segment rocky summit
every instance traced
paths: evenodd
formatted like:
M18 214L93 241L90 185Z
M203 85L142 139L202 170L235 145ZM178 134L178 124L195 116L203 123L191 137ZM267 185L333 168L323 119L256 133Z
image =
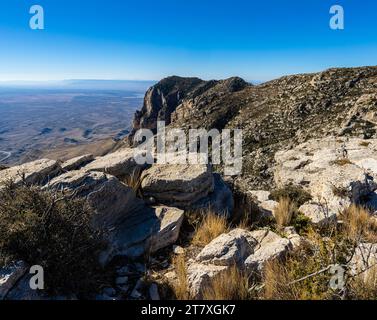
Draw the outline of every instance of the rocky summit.
M279 298L290 290L281 291L274 283L286 282L300 292L302 283L316 276L316 272L324 273L341 260L349 279L363 272L376 260L377 227L377 66L348 69L330 69L319 73L287 76L263 84L253 85L237 77L221 80L206 81L196 78L167 77L146 91L142 109L136 112L131 133L108 154L96 157L88 154L63 161L44 159L0 170L1 192L11 180L16 187L26 185L48 193L85 201L91 210L90 224L93 229L106 229L106 246L97 257L102 267L111 269L116 276L111 284L95 296L100 300L172 298L165 289L167 282L177 298L224 298L217 285L225 282L229 288L245 279L256 282L245 290L245 296ZM222 165L204 164L138 164L134 158L135 143L133 139L138 129L150 129L156 135L157 121L165 121L167 128L196 129L243 129L243 167L241 175L225 176ZM14 261L0 267L0 299L23 297L46 298L24 289L28 261ZM324 287L316 282L301 297L330 294L309 291ZM349 283L351 289L339 292L342 296L360 293ZM278 274L285 278L272 278Z

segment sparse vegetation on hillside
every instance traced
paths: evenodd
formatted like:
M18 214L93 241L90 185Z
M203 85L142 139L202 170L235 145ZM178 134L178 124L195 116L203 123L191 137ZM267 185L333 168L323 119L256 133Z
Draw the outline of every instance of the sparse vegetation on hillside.
M358 241L377 242L377 221L371 218L370 213L366 209L357 206L353 204L346 210L341 214L341 218L343 221L343 227L344 235L352 241Z

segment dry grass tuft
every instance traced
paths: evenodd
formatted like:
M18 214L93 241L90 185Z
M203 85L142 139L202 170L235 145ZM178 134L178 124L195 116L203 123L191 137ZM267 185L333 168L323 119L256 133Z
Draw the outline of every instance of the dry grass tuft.
M275 215L276 222L279 227L283 227L287 226L291 223L294 213L295 215L296 208L295 204L288 198L284 197L286 198L280 198L279 202L274 211Z
M190 298L188 283L187 278L187 267L184 255L176 255L178 256L174 256L172 262L177 278L172 288L176 299L181 300L189 300Z
M371 219L369 212L365 209L361 207L357 206L353 204L347 209L342 213L341 217L343 221L344 235L349 239L354 241L358 241L362 240L366 241L375 242L377 241L377 225L376 221Z
M136 167L131 174L125 177L124 179L124 183L132 189L137 194L139 193L143 179L142 178L142 174L143 170L139 167Z
M205 246L218 236L229 231L229 229L226 217L217 215L210 211L205 214L203 219L195 229L195 233L192 242L192 244L201 246Z
M203 290L203 300L246 300L252 298L249 289L249 279L245 273L235 266L234 266L225 272L221 273L217 276L213 278L210 282Z

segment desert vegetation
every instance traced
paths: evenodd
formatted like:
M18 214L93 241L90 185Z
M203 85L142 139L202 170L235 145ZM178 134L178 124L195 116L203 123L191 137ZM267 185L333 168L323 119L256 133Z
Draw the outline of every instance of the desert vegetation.
M10 181L1 187L0 192L0 264L4 265L8 262L22 260L30 265L41 265L44 269L46 290L51 293L58 294L75 292L79 296L98 291L107 281L106 271L98 264L98 254L105 247L103 231L91 229L90 219L93 213L83 200L74 199L67 195L42 191L37 187L25 185L17 186Z
M287 226L293 227L299 234L303 241L285 256L279 259L272 259L268 261L260 275L251 274L234 265L225 271L210 279L203 288L202 298L212 300L225 300L229 299L244 300L254 299L263 300L325 300L358 299L375 299L377 291L377 268L373 267L356 274L352 272L352 259L360 243L377 243L377 233L376 222L368 210L360 206L352 205L339 215L340 223L317 226L311 223L309 219L298 211L296 203L288 197L281 198L275 211L275 220L266 227L281 233ZM189 287L187 267L190 254L198 253L193 248L197 246L203 247L217 236L235 228L247 228L252 230L257 227L243 224L235 225L231 222L210 212L200 222L196 221L196 226L192 240L186 250L187 254L175 256L172 261L177 276L175 284L172 288L175 299L191 299ZM334 268L340 265L344 271L344 287L335 288L331 286L331 281L336 274Z

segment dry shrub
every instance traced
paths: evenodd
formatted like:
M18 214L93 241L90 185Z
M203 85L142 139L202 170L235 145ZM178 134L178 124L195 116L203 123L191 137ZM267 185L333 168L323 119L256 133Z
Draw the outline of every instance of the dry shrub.
M192 242L195 245L204 246L211 242L214 239L220 235L229 231L227 220L225 216L220 216L210 211L204 213L205 215L202 221L196 227L194 236Z
M369 212L365 209L359 206L353 204L342 213L341 217L343 221L343 230L345 237L353 241L358 241L362 240L370 242L377 242L377 225L376 221L371 219Z
M209 283L203 290L202 294L204 300L244 300L251 299L252 297L249 291L249 279L245 273L235 266L233 266L225 272L220 273L220 274L212 279Z
M359 145L364 147L368 147L370 144L370 142L364 141L362 141L362 143L361 141Z
M280 198L278 205L276 206L274 211L275 215L276 222L279 227L283 227L288 226L291 222L294 215L296 211L296 207L294 203L288 198Z
M303 246L290 253L284 261L275 260L267 263L265 267L263 275L264 291L262 295L262 299L275 300L316 300L333 299L337 294L331 290L329 284L332 274L327 270L322 272L318 272L326 268L330 265L343 262L348 253L343 247L343 242L339 242L334 239L323 239L320 234L310 230L308 233L309 242ZM336 260L333 260L333 252L337 251ZM307 275L312 275L306 279Z
M299 206L300 206L307 202L311 200L312 198L311 194L309 193L300 186L295 185L291 184L289 184L283 187L272 191L270 197L273 200L278 201L282 198L288 198L293 202L294 202Z
M348 158L341 158L343 159L338 159L330 162L331 165L343 166L353 164Z
M176 275L176 280L173 285L172 288L176 299L181 300L189 300L190 298L187 275L187 265L185 260L185 256L182 254L173 257L172 262Z
M97 291L102 284L106 283L105 271L100 266L98 262L99 252L105 248L102 232L91 228L91 218L93 214L91 210L83 200L70 199L58 193L45 192L36 187L24 186L17 186L9 183L0 190L0 256L6 261L22 260L31 265L41 265L44 269L46 291L54 294L67 293L85 294Z

